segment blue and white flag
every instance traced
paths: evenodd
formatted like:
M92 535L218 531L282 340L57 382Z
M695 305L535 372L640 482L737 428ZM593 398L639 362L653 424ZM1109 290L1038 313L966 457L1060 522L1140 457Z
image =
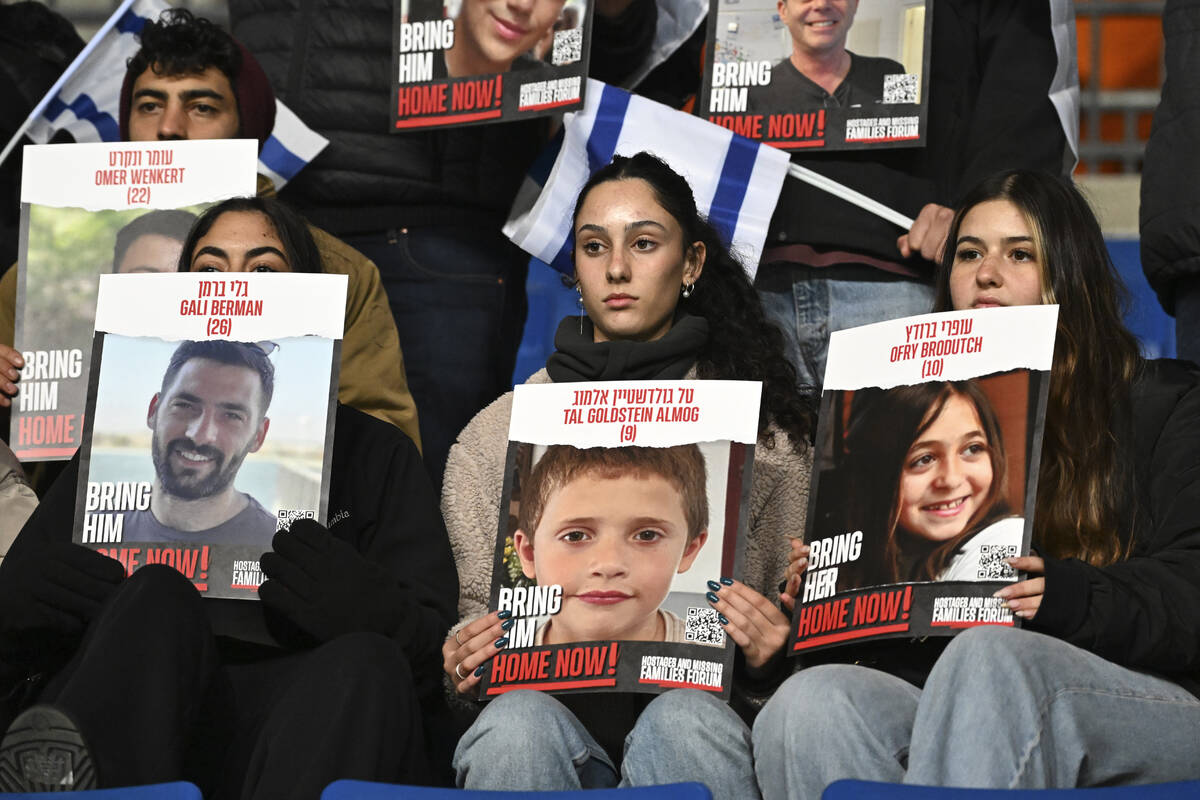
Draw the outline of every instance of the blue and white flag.
M46 143L60 130L68 130L76 142L119 141L119 97L127 63L140 49L139 36L145 24L172 6L164 0L124 0L41 101L0 155L1 163L24 134L37 143ZM291 179L327 145L328 141L310 129L292 112L277 101L275 126L260 155L258 169L273 180L278 190Z
M753 142L705 120L590 79L583 110L566 116L563 143L538 195L539 165L517 198L504 231L515 244L563 273L571 273L571 218L578 193L592 173L608 163L616 153L628 156L643 150L656 154L690 182L699 210L706 214L754 278L770 220L788 171L789 157L786 152Z

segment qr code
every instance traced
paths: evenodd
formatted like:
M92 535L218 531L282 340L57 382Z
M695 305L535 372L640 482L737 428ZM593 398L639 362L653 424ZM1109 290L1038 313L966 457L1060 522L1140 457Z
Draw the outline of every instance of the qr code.
M300 510L280 509L277 513L277 524L276 531L287 530L293 522L299 519L316 519L316 513L311 510Z
M1012 579L1016 577L1016 571L1003 560L1018 555L1018 547L1014 545L981 545L977 578L981 580L1001 580Z
M715 609L704 607L688 607L685 628L685 641L708 645L721 646L725 645L725 632L718 619L718 613Z
M917 74L889 74L884 76L882 103L886 104L901 103L915 104L919 102L919 79Z
M551 60L553 65L559 66L576 62L580 60L583 40L583 32L581 27L558 31L554 34Z

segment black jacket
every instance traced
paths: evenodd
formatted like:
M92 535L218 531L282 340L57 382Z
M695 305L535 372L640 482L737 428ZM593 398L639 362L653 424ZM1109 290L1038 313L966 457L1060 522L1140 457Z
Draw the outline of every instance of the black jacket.
M1069 152L1061 120L1047 95L1058 64L1048 3L1005 0L938 0L933 6L931 66L929 70L927 144L921 148L797 154L792 160L914 218L927 202L954 207L967 191L986 177L1003 169L1024 168L1063 174ZM896 241L904 231L874 215L793 178L786 179L765 246L796 243L901 263ZM917 255L903 264L918 274L930 274L932 266Z
M1165 310L1174 315L1177 290L1182 282L1200 283L1200 187L1194 179L1200 169L1200 150L1195 146L1200 134L1200 0L1169 0L1162 15L1166 77L1145 151L1141 187L1140 224L1142 269Z
M547 138L546 118L452 129L388 133L391 91L393 0L231 0L229 7L233 33L259 59L278 97L309 125L330 140L329 146L284 189L280 196L301 207L312 222L340 236L435 224L500 228L524 175ZM615 21L595 15L590 75L614 84L637 65L652 41L657 11L653 0L637 0Z
M415 446L399 429L345 405L337 406L328 509L331 534L353 545L360 554L393 574L407 596L405 620L394 636L408 657L420 692L429 695L440 693L441 660L440 649L446 633L455 618L458 589L457 574L434 493ZM71 541L74 520L78 454L51 488L14 543L0 570L0 580L29 564L49 541ZM312 643L290 630L284 619L269 619L261 602L240 600L205 599L214 631L220 636L258 641L269 628L292 650ZM81 635L48 628L42 635L17 642L0 641L0 650L9 663L20 663L33 671L56 672L76 648ZM254 646L239 649L233 644L238 656L258 652Z
M1107 567L1095 567L1078 560L1046 560L1046 592L1032 628L1057 636L1123 666L1151 670L1172 677L1200 696L1200 371L1185 361L1159 360L1144 362L1142 372L1133 387L1131 425L1122 444L1132 457L1136 496L1136 516L1119 532L1124 545L1132 538L1132 557Z
M0 5L0 147L7 143L42 97L84 46L70 22L41 3L19 2ZM20 172L22 151L19 145L0 167L0 273L16 261L20 212ZM18 144L32 144L27 136Z

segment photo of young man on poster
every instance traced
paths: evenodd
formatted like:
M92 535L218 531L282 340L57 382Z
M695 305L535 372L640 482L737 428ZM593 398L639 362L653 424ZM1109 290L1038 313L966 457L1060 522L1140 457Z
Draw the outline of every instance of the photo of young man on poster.
M588 0L403 0L395 4L393 44L393 85L392 122L395 130L484 123L568 110L581 104L589 54L591 11Z
M444 51L445 73L434 77L461 77L529 70L541 68L549 70L549 65L536 54L547 50L542 41L552 38L555 31L564 27L576 28L579 21L577 12L571 17L576 25L559 24L568 19L564 13L566 0L526 0L517 4L504 0L460 0L446 4L459 7L455 19L453 45ZM448 18L453 9L447 8Z
M219 340L182 342L176 350L163 377L162 387L149 402L147 425L153 432L151 452L155 473L149 509L127 511L122 529L125 541L188 541L201 538L205 543L268 544L276 531L276 519L254 497L235 488L233 483L246 456L261 449L271 423L267 415L274 388L274 368L264 347L257 344Z
M152 272L175 272L187 233L196 219L196 214L183 210L164 209L150 211L135 218L116 233L113 253L112 272L122 274Z

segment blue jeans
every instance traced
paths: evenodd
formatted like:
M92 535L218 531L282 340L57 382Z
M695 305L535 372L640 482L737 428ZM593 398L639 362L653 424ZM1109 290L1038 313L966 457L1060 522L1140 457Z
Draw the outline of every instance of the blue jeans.
M756 770L764 798L817 798L830 782L847 778L928 785L1005 789L1060 788L1162 782L1200 778L1196 747L1200 739L1200 699L1171 681L1118 665L1052 637L1020 629L982 627L966 631L951 642L928 677L923 690L881 671L853 665L824 665L802 670L788 679L760 713L753 730Z
M425 464L439 492L448 451L462 429L478 411L512 387L512 374L526 311L525 285L528 257L497 230L470 230L433 227L345 237L345 241L377 264L399 335L409 386L417 406Z
M678 689L659 695L646 707L625 740L623 761L619 772L606 753L572 713L555 698L540 692L524 690L507 692L489 704L459 742L453 762L460 788L520 791L545 791L652 785L696 780L707 785L717 800L758 798L750 751L750 731L727 704L703 691Z
M818 268L782 262L761 265L755 283L766 317L781 329L785 342L785 353L797 370L800 385L821 388L823 381L830 332L886 320L931 312L934 296L933 286L862 265L840 265Z

